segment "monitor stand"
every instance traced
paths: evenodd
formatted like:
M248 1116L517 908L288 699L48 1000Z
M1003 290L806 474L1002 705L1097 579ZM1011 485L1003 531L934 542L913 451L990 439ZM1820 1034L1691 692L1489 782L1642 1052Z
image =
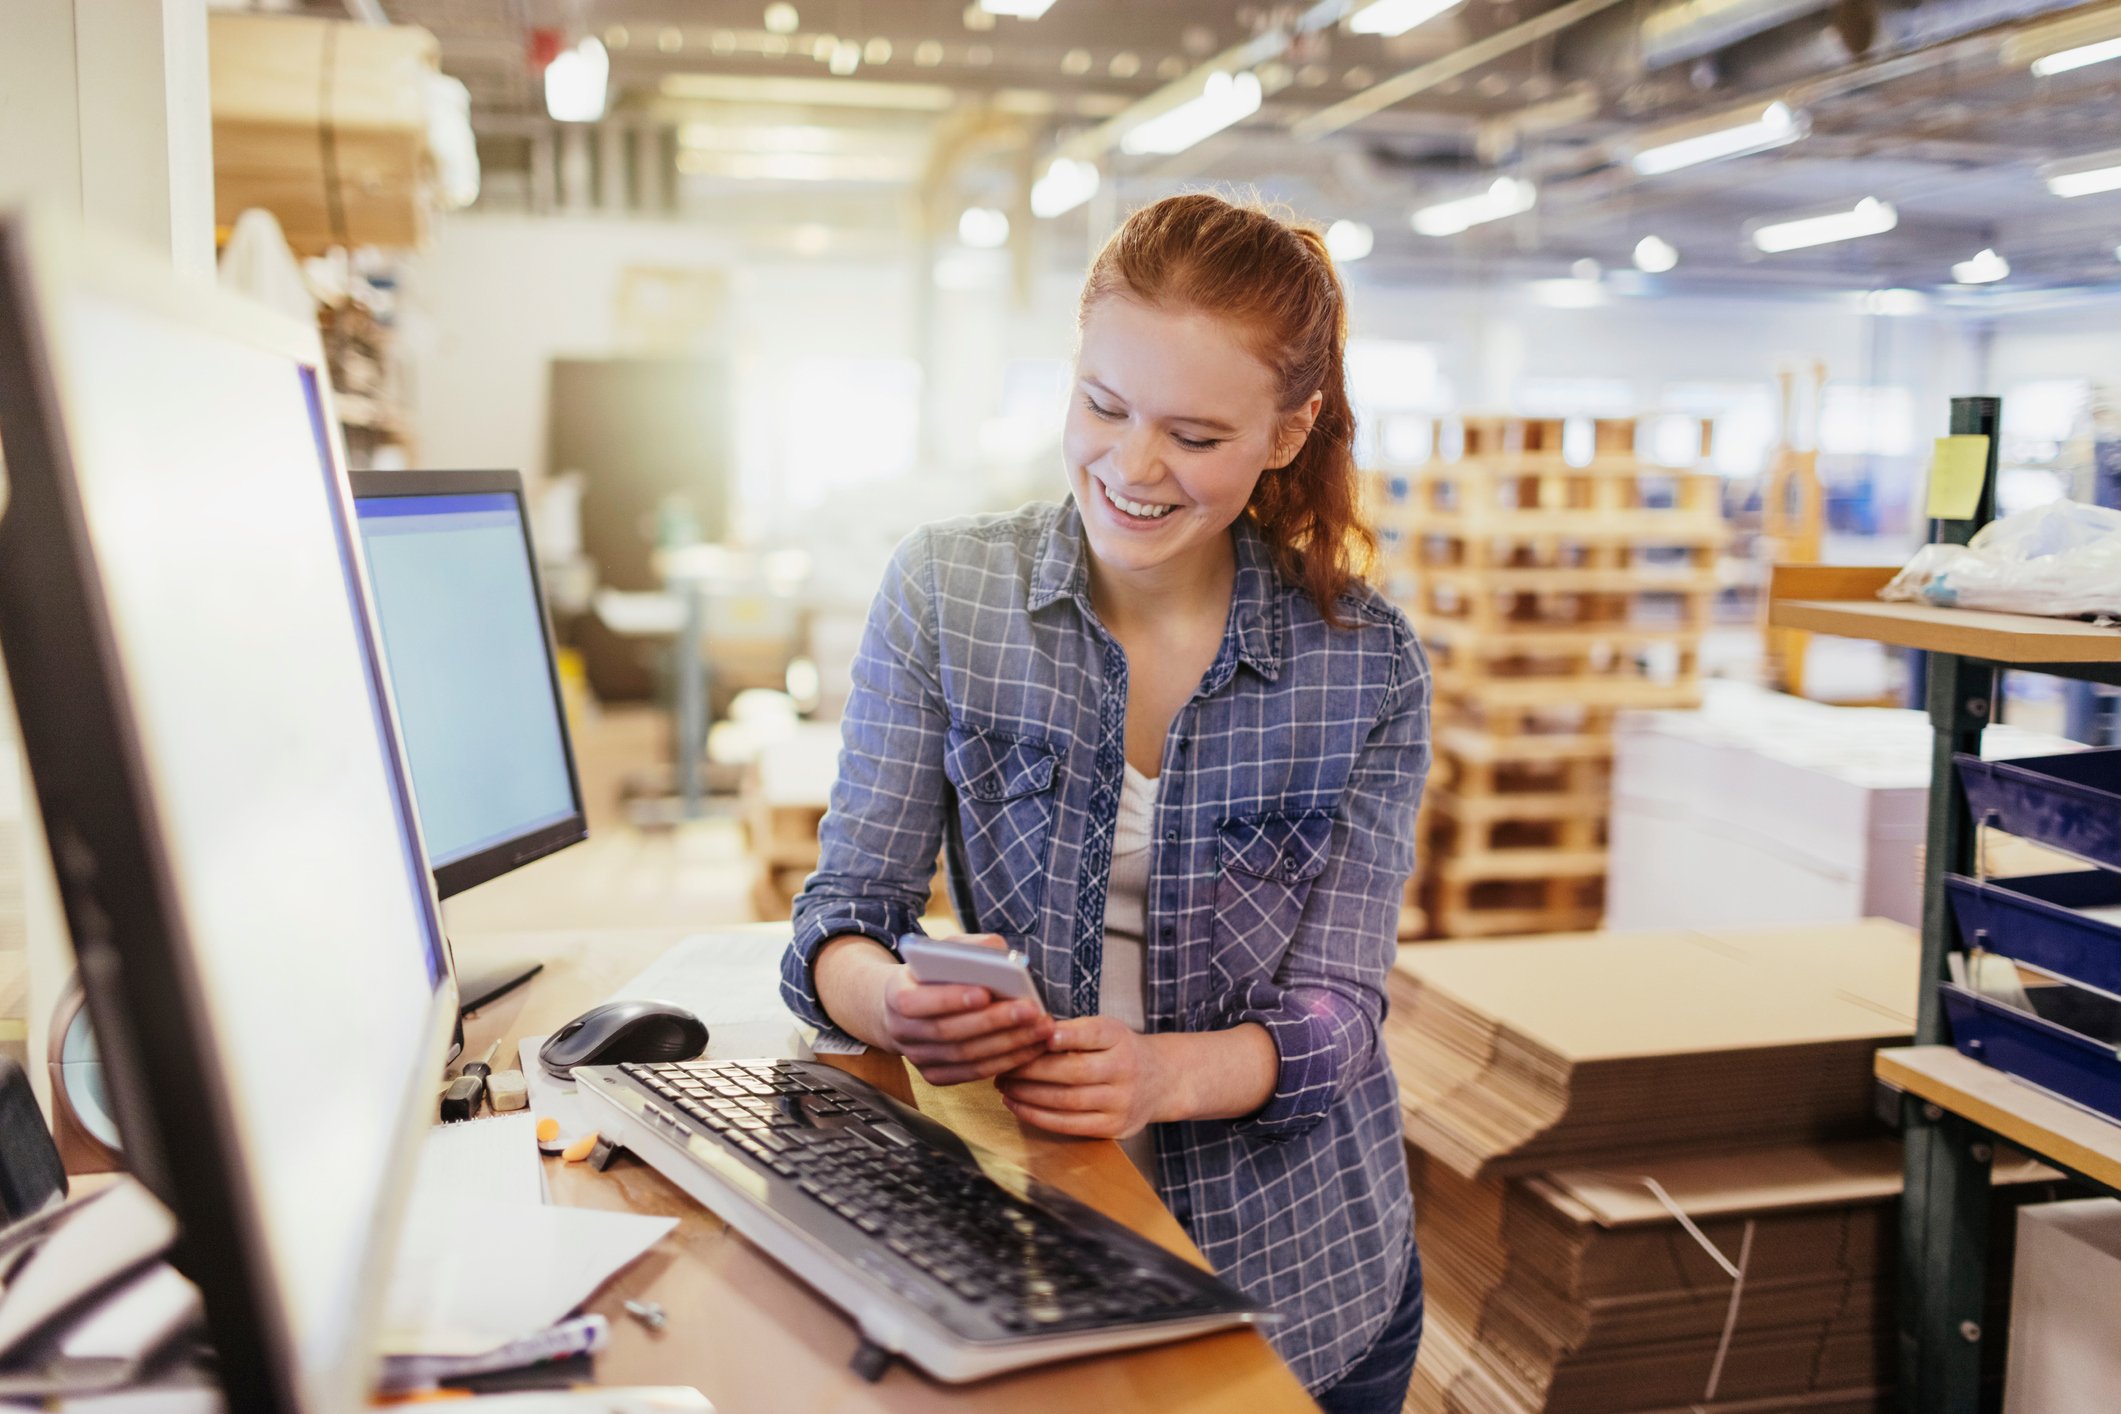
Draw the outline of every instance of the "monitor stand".
M532 961L527 963L519 961L483 969L459 971L460 1015L468 1014L521 986L542 970L542 962Z

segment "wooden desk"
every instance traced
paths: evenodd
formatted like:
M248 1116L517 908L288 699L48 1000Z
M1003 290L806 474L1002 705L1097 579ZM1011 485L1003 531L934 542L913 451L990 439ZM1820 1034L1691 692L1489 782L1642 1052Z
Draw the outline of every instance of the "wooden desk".
M1229 1332L1125 1354L1067 1362L963 1386L940 1385L897 1361L877 1384L866 1384L849 1370L859 1335L846 1317L651 1169L626 1155L604 1173L548 1158L547 1176L556 1202L679 1217L676 1229L607 1285L588 1306L611 1320L613 1342L598 1362L598 1378L606 1383L696 1385L723 1414L802 1414L806 1411L1054 1410L1090 1413L1313 1410L1316 1406L1260 1334ZM1199 1252L1116 1144L1024 1133L987 1085L930 1088L895 1058L872 1055L830 1059L1190 1260L1205 1266ZM544 961L544 973L465 1022L467 1051L475 1056L497 1038L510 1059L521 1036L545 1033L610 994L691 930L655 929L606 933L568 932L458 938L457 956L469 968L525 957ZM658 1300L671 1317L662 1333L651 1333L622 1310L625 1299Z

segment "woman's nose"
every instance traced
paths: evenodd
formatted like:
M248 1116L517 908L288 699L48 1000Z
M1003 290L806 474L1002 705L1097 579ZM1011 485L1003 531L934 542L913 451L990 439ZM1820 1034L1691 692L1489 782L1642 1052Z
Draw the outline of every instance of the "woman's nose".
M1157 479L1159 472L1156 455L1153 430L1139 425L1131 425L1123 431L1112 447L1111 454L1114 463L1130 486L1141 487Z

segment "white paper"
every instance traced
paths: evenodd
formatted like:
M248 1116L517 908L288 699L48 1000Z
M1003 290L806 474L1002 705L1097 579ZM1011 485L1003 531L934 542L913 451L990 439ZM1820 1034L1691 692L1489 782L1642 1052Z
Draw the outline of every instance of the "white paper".
M542 1203L545 1198L542 1167L536 1145L534 1116L527 1112L438 1125L429 1130L421 1146L412 1202L435 1201L452 1202L459 1196L470 1195L507 1203Z
M610 1001L652 999L670 1002L690 1010L710 1028L710 1043L716 1025L736 1026L774 1022L792 1028L795 1020L779 996L780 961L789 943L786 937L754 931L694 935L677 943L614 993Z
M468 1195L456 1202L418 1202L401 1230L385 1311L382 1354L475 1355L548 1328L589 1298L607 1279L634 1260L672 1229L677 1219L521 1202L487 1201Z

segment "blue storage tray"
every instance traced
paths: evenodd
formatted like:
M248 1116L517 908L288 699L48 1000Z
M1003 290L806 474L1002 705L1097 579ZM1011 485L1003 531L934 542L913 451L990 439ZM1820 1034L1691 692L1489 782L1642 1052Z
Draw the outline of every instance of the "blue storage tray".
M1954 758L1975 822L1985 821L2011 834L2057 848L2099 864L2121 870L2121 747L2004 761L1987 761L1960 752Z
M2121 926L2090 917L2074 910L2121 907L2121 873L2095 870L1991 880L1984 883L1956 875L1947 877L1947 889L1964 942L2121 997Z
M2039 1015L2025 1013L1947 982L1940 988L1956 1047L1962 1053L2121 1123L2121 1001L2066 984L2027 989Z

